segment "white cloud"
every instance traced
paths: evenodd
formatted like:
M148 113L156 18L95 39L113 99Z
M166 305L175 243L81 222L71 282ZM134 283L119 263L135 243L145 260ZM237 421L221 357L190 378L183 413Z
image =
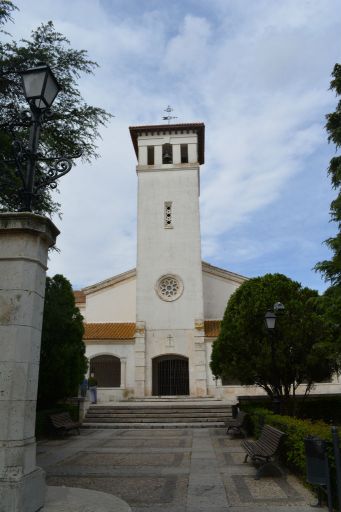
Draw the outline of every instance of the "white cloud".
M106 108L117 116L104 132L98 147L102 157L91 165L73 169L60 185L63 217L59 242L61 253L51 255L50 272L63 272L76 285L86 285L135 266L136 192L135 158L128 131L128 125L159 123L163 108L170 102L180 122L202 121L206 123L206 164L202 170L201 205L204 256L217 260L232 230L239 230L233 250L240 263L270 257L280 245L261 243L256 219L269 205L282 202L282 190L304 174L309 181L311 160L325 151L324 114L332 109L335 101L328 89L330 71L338 56L338 36L340 24L335 15L339 5L338 0L282 0L261 0L254 2L247 0L212 0L208 2L177 1L168 3L131 0L125 4L117 0L106 2L83 0L60 1L16 0L21 10L12 29L13 36L28 35L29 30L44 20L53 19L57 29L69 37L74 48L87 48L90 57L102 64L95 76L83 78L79 84L88 102ZM251 219L255 222L252 240L246 230ZM302 197L302 204L310 200Z

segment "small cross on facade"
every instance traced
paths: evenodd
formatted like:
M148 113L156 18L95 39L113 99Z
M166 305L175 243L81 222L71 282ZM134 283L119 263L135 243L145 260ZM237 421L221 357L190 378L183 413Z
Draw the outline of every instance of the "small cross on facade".
M170 333L167 337L167 339L166 346L169 347L173 347L174 345L174 339L172 335Z

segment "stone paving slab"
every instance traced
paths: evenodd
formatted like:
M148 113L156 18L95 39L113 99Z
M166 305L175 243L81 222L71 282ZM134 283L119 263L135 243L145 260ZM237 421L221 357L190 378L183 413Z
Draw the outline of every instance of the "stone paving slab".
M132 438L119 438L111 439L107 441L103 441L99 446L107 448L113 448L117 447L122 448L132 448L137 449L144 448L148 449L155 448L159 449L163 448L170 449L184 447L190 448L192 445L192 440L190 437L184 438L178 436L173 438L169 437L163 439L152 437L154 438L144 438L140 439Z
M163 437L170 438L174 438L187 436L191 437L191 429L158 429L156 428L151 430L147 429L135 430L134 429L124 430L117 429L117 433L109 430L108 438L117 438L117 436L138 438L149 439L153 439Z
M76 466L90 466L91 468L105 466L113 467L118 466L130 466L134 467L157 466L177 467L179 466L188 465L190 456L189 452L183 453L163 453L161 457L159 453L138 453L134 452L130 453L116 453L92 452L79 452L75 455L59 463L59 465Z
M170 504L174 507L185 506L185 498L188 481L188 476L177 477L175 476L161 476L154 475L147 477L140 476L110 477L111 478L103 477L48 477L48 483L52 486L60 486L65 485L104 492L115 496L127 502L130 506L137 505L139 506L148 503L148 507L154 504L161 504L165 505Z
M87 436L76 436L38 443L38 462L46 471L48 485L74 487L102 492L126 501L134 512L311 512L310 504L317 500L292 475L285 475L279 478L267 477L255 481L256 469L251 462L244 464L244 453L239 440L227 437L224 429L210 429L163 429L143 430L119 429L112 431L108 429L91 431Z
M118 498L107 494L77 488L63 487L54 487L52 486L47 488L45 503L43 510L43 512L125 512L131 512L129 505Z

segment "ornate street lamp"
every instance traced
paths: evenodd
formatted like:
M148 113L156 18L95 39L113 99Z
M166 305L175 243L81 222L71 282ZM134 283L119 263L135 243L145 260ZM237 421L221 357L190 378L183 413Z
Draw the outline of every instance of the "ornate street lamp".
M42 64L32 68L20 72L25 97L31 110L23 112L26 125L30 126L30 133L28 145L26 148L21 140L15 139L13 143L14 155L14 159L4 162L10 164L15 164L17 174L20 178L22 183L22 189L19 191L22 198L22 206L19 211L32 211L32 201L39 191L41 189L48 187L53 188L57 187L56 181L62 176L68 173L72 167L72 163L71 159L78 158L81 154L70 156L53 157L49 158L43 157L37 152L38 148L41 128L44 121L50 119L52 114L50 109L57 95L61 88L49 65ZM36 163L40 161L46 164L37 178L36 176Z
M268 330L270 338L271 348L272 379L274 388L273 401L273 409L275 413L280 414L281 410L281 403L279 391L279 382L276 361L276 355L274 339L274 331L276 323L276 312L283 311L285 308L283 304L279 302L276 302L273 307L274 311L268 310L265 314L265 324Z
M25 97L29 104L33 104L35 108L42 110L46 108L50 108L57 95L61 88L50 67L46 65L40 65L40 66L23 71L20 73L22 80Z

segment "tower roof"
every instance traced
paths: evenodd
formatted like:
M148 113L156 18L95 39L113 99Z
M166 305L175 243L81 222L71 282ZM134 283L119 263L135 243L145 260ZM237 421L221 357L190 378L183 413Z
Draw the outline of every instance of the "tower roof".
M180 124L172 124L152 125L134 126L129 128L130 133L136 156L138 157L138 136L149 133L150 134L160 135L161 134L165 135L168 133L182 134L187 132L192 131L196 132L198 136L198 160L200 164L204 164L204 154L205 132L205 127L204 123L182 123Z

